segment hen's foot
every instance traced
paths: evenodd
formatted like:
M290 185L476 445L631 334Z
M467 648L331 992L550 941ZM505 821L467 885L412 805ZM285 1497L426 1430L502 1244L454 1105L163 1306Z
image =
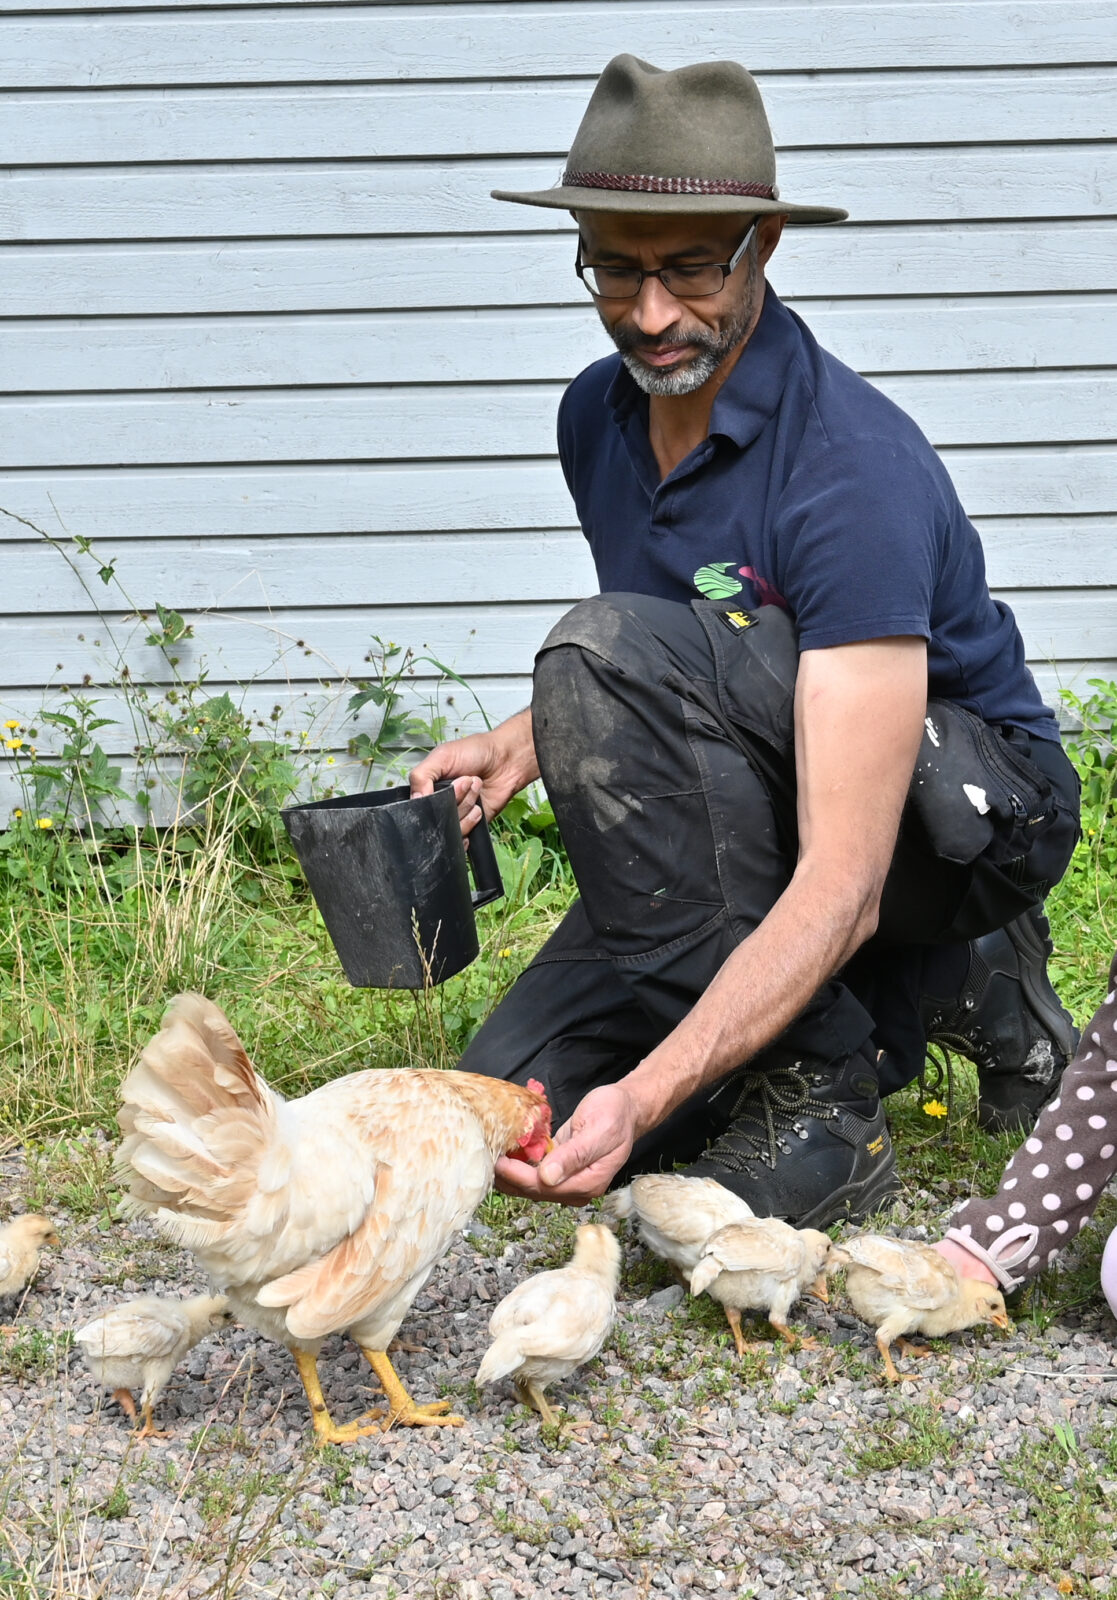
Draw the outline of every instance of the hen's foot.
M438 1401L422 1404L415 1403L396 1374L386 1353L367 1349L361 1345L362 1352L378 1378L388 1400L389 1414L384 1426L385 1431L398 1424L405 1426L461 1426L465 1420L460 1416L449 1413L450 1401Z
M796 1334L785 1325L770 1319L770 1325L784 1342L792 1349L803 1349L812 1350L820 1348L819 1343L816 1339L810 1336L800 1336Z
M358 1438L380 1433L382 1428L375 1422L368 1426L362 1426L363 1418L347 1424L336 1424L331 1417L325 1402L318 1375L316 1358L308 1352L293 1348L292 1353L307 1396L317 1445L353 1443Z

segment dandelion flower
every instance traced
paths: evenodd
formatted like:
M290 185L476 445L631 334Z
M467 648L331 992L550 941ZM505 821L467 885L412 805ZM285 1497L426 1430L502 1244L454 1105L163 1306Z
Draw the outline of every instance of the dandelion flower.
M326 758L326 764L331 766L335 764L335 759L332 755Z
M4 727L9 730L13 730L20 727L20 723L14 719L9 719L4 723Z
M503 959L507 959L512 955L512 951L510 947L505 947L497 951L498 958Z
M942 1118L948 1116L948 1107L941 1101L932 1099L923 1104L922 1110L925 1115L938 1118Z
M9 738L5 740L6 747L10 750L17 750L21 748L23 743L22 739L16 738Z
M13 812L13 817L17 819L22 818L23 814L22 809L17 807Z
M53 819L49 817L43 817L38 819L37 826L43 830L48 830L53 828L54 824Z

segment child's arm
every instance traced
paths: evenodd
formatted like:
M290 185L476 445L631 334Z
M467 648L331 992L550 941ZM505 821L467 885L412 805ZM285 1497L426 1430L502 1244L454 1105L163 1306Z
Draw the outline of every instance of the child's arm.
M1117 953L1110 967L1108 995L1084 1031L1077 1053L1064 1072L1058 1096L1043 1109L1034 1130L1009 1162L996 1195L988 1200L973 1198L963 1203L953 1215L945 1238L987 1265L1005 1289L1015 1288L1047 1266L1089 1219L1104 1188L1117 1169Z

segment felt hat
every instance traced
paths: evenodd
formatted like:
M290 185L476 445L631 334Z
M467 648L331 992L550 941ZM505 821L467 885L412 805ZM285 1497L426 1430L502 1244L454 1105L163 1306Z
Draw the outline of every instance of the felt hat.
M667 72L625 53L609 61L595 86L557 186L545 190L521 192L493 190L493 198L544 207L634 213L780 213L793 224L842 221L849 214L840 208L793 203L780 197L775 178L775 154L769 125L756 82L740 64L727 61L705 62Z

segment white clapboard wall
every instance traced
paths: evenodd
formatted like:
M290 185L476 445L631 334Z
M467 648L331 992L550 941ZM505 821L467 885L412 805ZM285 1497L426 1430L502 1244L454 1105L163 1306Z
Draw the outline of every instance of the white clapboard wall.
M789 197L848 207L847 226L788 230L769 276L828 346L912 412L942 454L985 541L991 583L1016 609L1036 674L1049 694L1117 673L1117 444L1114 439L1117 290L1117 0L878 0L875 4L603 0L374 4L0 0L0 718L35 725L37 711L81 692L114 721L97 736L127 770L136 735L118 678L160 686L204 670L209 693L231 686L252 714L326 752L376 725L372 707L353 722L338 684L361 675L376 637L450 665L494 719L526 702L533 651L554 618L595 584L554 455L554 414L563 384L607 346L572 271L573 239L566 213L497 204L488 190L553 182L600 66L624 49L666 67L726 55L758 75L777 140L781 188ZM194 624L171 666L136 615L159 602ZM475 698L451 681L440 690L449 727L476 725ZM0 750L0 827L18 798L11 757ZM436 668L420 659L409 694L422 707L438 689Z

